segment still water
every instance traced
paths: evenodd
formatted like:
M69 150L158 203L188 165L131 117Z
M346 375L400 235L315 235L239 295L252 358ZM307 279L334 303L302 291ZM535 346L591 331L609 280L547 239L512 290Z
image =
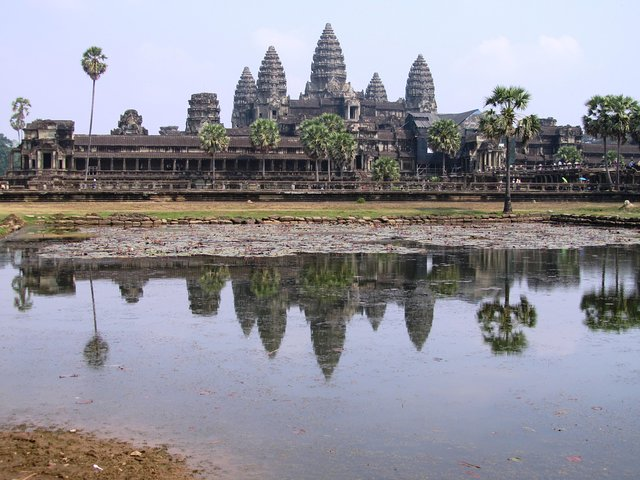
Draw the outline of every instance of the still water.
M57 425L169 445L211 471L218 464L222 478L299 479L447 479L451 478L552 479L637 478L640 467L640 248L614 247L573 250L481 250L434 248L420 255L311 255L273 259L229 259L201 258L82 261L40 259L33 250L0 250L0 424Z

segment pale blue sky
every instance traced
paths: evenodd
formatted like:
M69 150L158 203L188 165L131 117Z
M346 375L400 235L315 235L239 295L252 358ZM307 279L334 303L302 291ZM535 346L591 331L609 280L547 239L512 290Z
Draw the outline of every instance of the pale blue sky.
M586 99L595 94L625 94L640 100L640 79L637 53L640 5L636 0L542 0L523 2L492 0L477 1L383 0L324 0L320 2L279 0L211 1L187 0L17 0L3 3L3 21L0 30L0 63L2 70L0 97L0 131L14 140L18 135L9 127L10 102L20 95L32 101L30 120L38 118L67 119L76 121L76 133L88 133L91 82L79 66L83 51L91 45L101 46L108 58L108 71L97 82L94 133L107 133L116 126L121 113L130 107L138 110L151 134L156 134L161 125L177 125L184 130L189 97L192 93L215 92L220 100L222 122L230 127L234 91L244 66L249 67L255 79L268 46L274 45L284 66L290 98L298 98L308 80L315 47L326 23L331 23L345 55L348 79L356 91L365 90L374 72L378 72L392 101L404 96L407 73L419 53L424 56L433 74L440 113L456 113L481 107L495 85L522 85L533 95L528 113L555 117L560 124L580 125Z

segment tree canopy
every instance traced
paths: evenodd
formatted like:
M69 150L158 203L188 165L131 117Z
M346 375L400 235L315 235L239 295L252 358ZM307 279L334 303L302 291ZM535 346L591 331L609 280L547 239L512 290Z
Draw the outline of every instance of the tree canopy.
M265 154L271 150L277 148L281 140L277 123L274 120L261 118L253 122L250 127L250 139L254 148ZM265 176L265 164L266 160L263 156L262 161L262 175Z
M480 130L488 137L494 140L505 139L507 156L506 165L506 173L505 198L503 212L508 213L512 212L511 199L511 192L510 165L515 159L510 158L511 144L519 139L524 145L539 132L541 127L540 120L536 115L522 116L520 112L526 110L531 97L529 93L524 88L516 86L496 86L490 96L486 99L485 106L490 108L485 112L480 121Z
M357 144L354 138L346 129L343 119L335 114L325 113L317 117L305 120L300 125L300 138L306 154L314 160L316 165L316 181L319 180L319 163L326 158L329 181L331 179L331 161L334 160L340 168L345 167L350 167L357 150Z
M460 133L458 127L454 121L450 119L440 119L433 123L428 129L427 133L429 146L435 151L442 153L442 175L446 175L445 155L451 157L460 149L461 141Z
M397 160L391 157L383 156L378 158L373 162L372 169L373 179L376 181L397 181L400 177L400 168Z
M12 146L12 141L7 137L4 134L0 133L0 175L4 175L9 167L9 161L10 153Z
M22 97L17 97L11 104L13 113L10 119L10 125L18 134L18 141L21 142L21 132L26 125L26 117L28 116L29 110L31 106L29 99Z

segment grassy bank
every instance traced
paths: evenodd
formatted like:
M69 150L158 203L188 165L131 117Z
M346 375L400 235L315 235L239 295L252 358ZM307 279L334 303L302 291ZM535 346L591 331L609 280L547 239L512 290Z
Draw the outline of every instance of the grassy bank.
M501 214L503 202L322 202L318 203L262 202L249 203L241 202L129 202L111 203L81 202L47 203L0 203L0 219L12 213L22 218L28 223L33 223L57 214L72 215L85 215L91 213L106 217L114 213L141 213L166 219L188 217L204 218L223 217L262 218L271 215L342 217L348 216L365 217L429 215L472 215ZM515 214L554 213L599 215L629 217L640 217L640 206L621 210L621 203L557 202L528 202L526 203L514 203L513 210Z

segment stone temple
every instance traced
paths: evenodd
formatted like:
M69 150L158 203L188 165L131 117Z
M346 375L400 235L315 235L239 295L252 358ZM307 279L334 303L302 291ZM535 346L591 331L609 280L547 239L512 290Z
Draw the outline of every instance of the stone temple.
M364 89L358 90L349 83L342 47L331 25L326 23L313 54L309 80L297 99L289 97L285 69L274 46L268 48L255 78L248 67L243 68L235 90L228 151L218 153L214 160L201 149L197 133L205 122L220 123L220 107L216 93L196 93L190 97L184 131L177 126L161 127L158 135L150 135L142 125L142 116L134 109L125 111L110 135L92 135L90 146L88 135L74 133L74 122L69 120L37 120L26 125L24 142L13 153L8 177L14 184L32 188L42 178L80 179L89 165L90 175L108 179L110 175L144 183L147 178L176 175L189 179L188 188L207 185L214 171L217 181L259 179L310 181L314 179L314 163L305 153L298 134L300 122L324 113L338 114L344 120L348 130L357 139L358 149L354 161L342 174L342 178L369 179L373 161L381 156L392 157L397 161L403 178L424 178L440 170L442 156L431 153L427 139L427 129L436 119L449 118L457 124L463 136L463 146L458 154L447 161L447 171L483 175L503 166L505 155L502 147L483 138L478 131L479 109L450 115L438 112L433 75L425 58L420 53L408 68L404 98L394 101L388 99L383 80L374 68L370 82ZM553 119L545 119L540 137L530 142L527 153L519 160L531 163L548 163L561 145L582 146L582 130L578 127L558 127ZM253 148L249 136L249 126L256 120L262 118L276 121L282 138L279 147L265 154ZM320 165L321 171L328 172L327 161Z

